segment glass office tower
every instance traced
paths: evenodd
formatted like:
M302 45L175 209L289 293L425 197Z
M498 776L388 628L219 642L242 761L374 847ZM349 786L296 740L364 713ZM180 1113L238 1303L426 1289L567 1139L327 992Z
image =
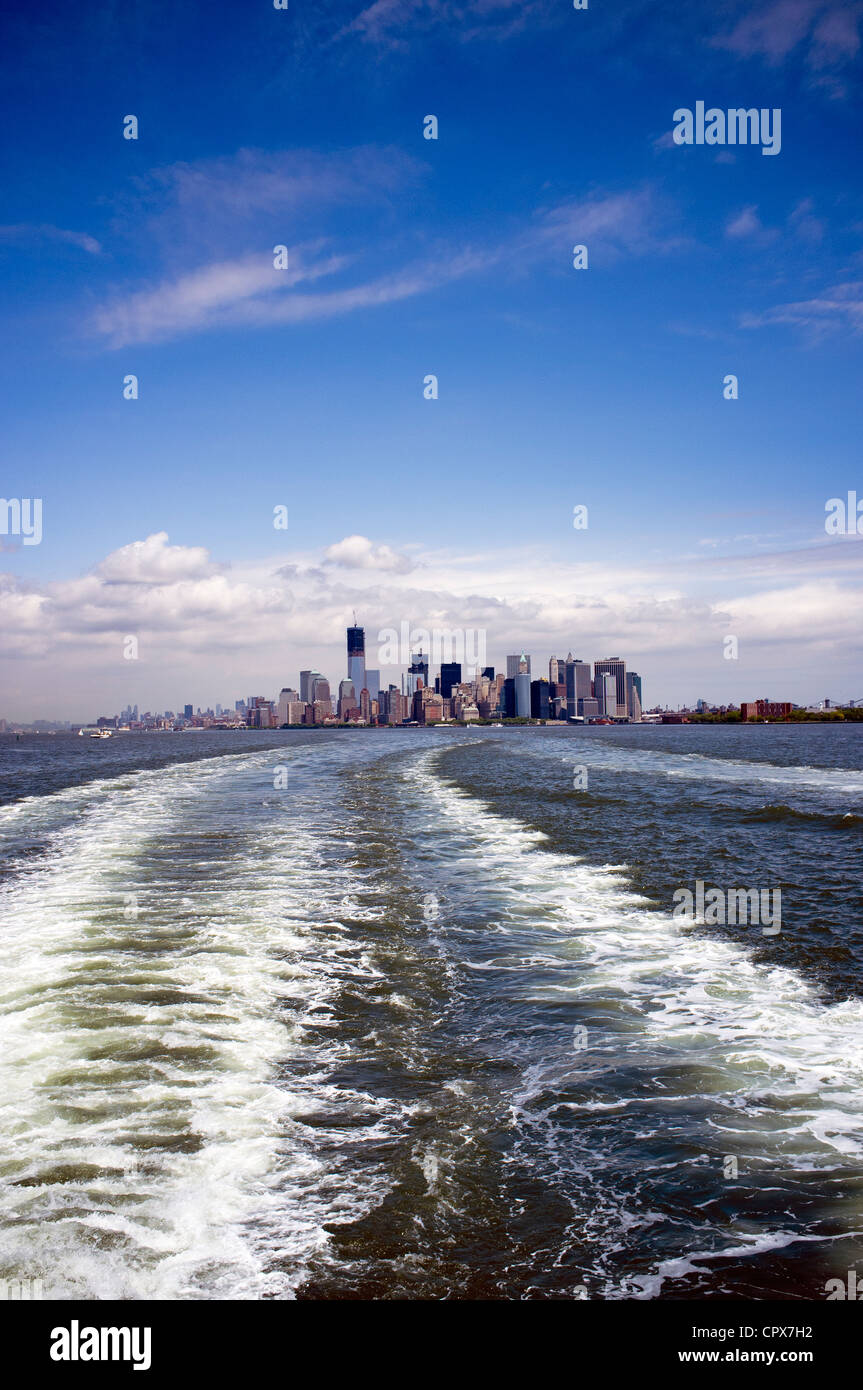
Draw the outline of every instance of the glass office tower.
M348 680L352 681L357 698L366 687L364 629L358 626L347 627Z

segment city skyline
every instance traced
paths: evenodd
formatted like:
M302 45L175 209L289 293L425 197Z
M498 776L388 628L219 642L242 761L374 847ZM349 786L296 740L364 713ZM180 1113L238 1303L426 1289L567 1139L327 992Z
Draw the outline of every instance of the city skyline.
M316 668L300 669L296 686L284 685L274 700L261 695L203 704L181 700L176 708L150 709L139 698L111 716L103 713L93 719L110 718L125 724L158 719L191 721L203 715L218 718L241 713L243 717L258 705L273 711L311 710L339 714L344 703L359 716L364 695L375 701L396 690L408 703L419 688L427 688L448 700L461 688L497 678L497 695L512 691L513 709L508 713L501 707L501 717L538 717L532 707L532 693L539 682L549 686L558 697L558 706L572 716L583 713L580 707L585 696L593 706L593 681L590 675L591 662L572 656L548 658L546 672L531 672L531 655L523 653L505 657L507 675L491 666L458 660L461 633L446 632L446 652L451 660L434 660L423 646L423 633L408 663L376 669L366 666L365 630L357 624L355 613L353 625L347 628L347 676L333 680ZM586 715L621 717L633 713L632 684L638 692L638 711L642 709L642 676L630 669L624 679L598 695L598 706L587 710ZM625 663L616 657L593 662L596 671L612 663L626 671ZM285 717L268 727L278 727L283 723L318 722L297 717ZM587 683L572 678L571 670L587 667ZM22 722L5 717L0 710L0 724ZM66 724L88 724L90 720L66 720ZM403 723L411 718L406 705ZM435 631L434 644L443 641Z
M152 710L130 703L117 713L95 716L95 725L129 729L224 727L268 729L333 724L399 725L524 719L532 722L633 723L671 713L712 713L755 720L789 718L795 708L826 711L841 704L828 697L807 707L763 695L750 700L718 702L702 697L675 705L645 705L642 675L618 655L587 660L569 651L565 657L549 656L546 675L532 672L532 655L524 651L506 654L504 671L485 664L485 633L414 629L404 623L399 637L408 658L400 665L382 665L388 678L381 680L381 669L368 668L365 630L354 611L352 624L346 628L345 676L335 684L317 668L301 668L296 686L283 685L277 697L253 696L201 706L185 700L174 709ZM390 630L378 632L377 660L390 651L397 634ZM29 726L92 728L90 721L41 720ZM0 716L0 733L22 723ZM863 703L850 699L847 706Z
M394 684L404 693L410 686L410 671L422 672L425 683L436 687L447 679L446 672L456 670L450 663L480 639L484 653L487 633L453 628L421 628L402 620L402 639L408 631L417 640L410 643L410 658L394 665L381 660L379 654L392 646L394 627L381 628L374 640L376 647L372 654L378 662L376 669L368 665L365 632L354 611L353 623L343 630L347 638L347 654L328 663L330 667L342 664L345 674L334 678L318 666L298 667L296 685L277 685L283 674L277 678L276 687L283 692L296 689L297 699L313 704L316 699L332 700L333 710L337 707L342 688L350 684L357 698L365 685L366 671L373 681L372 697ZM714 707L739 707L742 701L739 690L734 689L728 698L717 697L708 689L674 698L658 698L648 706L641 700L641 683L644 677L618 656L590 657L574 656L570 647L567 657L551 655L540 660L544 665L531 672L532 654L524 651L525 645L536 648L536 643L520 644L520 653L507 652L507 643L497 643L503 655L496 661L455 662L465 682L475 678L469 673L491 668L503 678L504 670L514 678L523 669L529 684L538 678L554 683L555 667L559 666L559 681L565 683L572 713L580 697L593 696L595 676L608 674L619 708L629 708L631 704L630 682L634 676L638 682L639 704L645 710L692 710L702 703ZM181 711L216 712L216 707L226 710L244 707L247 697L231 696L224 706L207 695L198 695L190 701L184 696L182 700L142 699L136 689L117 710L146 709L156 717L163 717L164 710L181 719ZM33 709L11 714L7 708L0 708L0 722L14 725L41 722L78 725L90 723L95 717L91 711L71 713L57 711L54 697L51 712L36 714ZM834 689L804 700L794 697L789 701L800 708L816 708L825 702L828 706L863 702L863 696L838 695ZM131 684L135 684L140 658L134 655L129 665ZM747 681L749 699L770 700L772 695L756 695L754 683ZM253 676L246 680L246 688L274 684ZM430 659L429 645L440 647L447 658ZM605 694L598 695L601 708L591 714L605 714ZM223 689L234 676L224 674L217 678ZM578 668L584 668L587 685L577 673ZM782 699L790 695L783 686ZM357 679L364 682L357 688ZM279 703L277 694L272 703Z

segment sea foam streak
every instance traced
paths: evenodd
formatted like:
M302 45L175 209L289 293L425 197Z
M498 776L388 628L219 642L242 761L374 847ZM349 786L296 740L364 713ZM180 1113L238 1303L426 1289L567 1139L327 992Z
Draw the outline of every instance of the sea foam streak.
M614 743L609 740L586 736L568 740L564 756L554 740L525 742L519 748L520 755L546 763L562 763L569 768L576 762L592 767L638 775L661 775L700 782L728 783L732 786L758 786L782 788L789 795L796 793L811 794L826 798L837 797L846 802L851 797L863 802L863 770L852 768L815 767L801 764L784 764L742 759L713 757L702 753L686 752L673 753L639 746L635 743ZM638 728L634 726L625 733L638 737Z
M513 1124L533 1143L544 1135L553 1161L593 1183L598 1244L606 1249L631 1229L657 1220L631 1190L646 1154L602 1151L603 1136L593 1126L586 1140L576 1124L561 1132L560 1113L629 1118L647 1134L689 1130L706 1148L699 1162L721 1166L723 1155L735 1155L752 1183L772 1183L782 1171L858 1177L863 1167L863 1003L856 999L826 1007L795 971L754 962L743 947L702 930L688 932L629 890L620 866L595 867L543 848L544 835L502 815L438 777L428 761L422 788L436 808L433 821L450 832L448 858L441 868L440 897L450 899L452 928L441 930L442 941L472 969L492 974L495 995L537 1007L569 1003L589 1028L588 1048L578 1053L549 1039L547 1057L498 1033L499 1045L522 1063L522 1082L512 1094ZM763 1231L754 1240L751 1221L727 1226L699 1258L720 1258L724 1250L776 1247L813 1237L797 1228ZM628 1296L653 1296L678 1265L668 1261L634 1281ZM487 922L477 931L459 924L459 906L483 894ZM846 1212L849 1231L862 1225L856 1203ZM494 1004L489 1004L490 1031L498 1028ZM609 1285L603 1296L622 1296Z
M305 1047L303 1018L321 1018L337 985L329 966L367 976L372 969L339 928L339 902L361 888L350 871L323 864L313 826L326 830L319 795L317 817L296 815L304 784L298 758L293 804L272 792L272 754L175 766L57 794L27 809L53 831L48 859L4 887L0 1013L0 1104L5 1144L0 1273L41 1278L48 1297L290 1297L311 1254L326 1245L323 1223L351 1218L371 1197L352 1188L351 1174L328 1171L314 1149L329 1138L319 1118L311 1140L302 1116L342 1106L365 1111L366 1138L384 1118L366 1096L334 1094L326 1052ZM300 1079L278 1080L284 1058L297 1062ZM20 820L20 807L7 808L5 823Z

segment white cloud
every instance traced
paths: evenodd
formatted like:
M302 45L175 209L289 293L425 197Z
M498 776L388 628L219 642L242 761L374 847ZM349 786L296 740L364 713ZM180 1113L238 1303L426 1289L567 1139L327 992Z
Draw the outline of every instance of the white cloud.
M170 546L167 532L158 532L141 541L136 541L109 554L97 569L97 576L108 584L158 585L210 575L216 569L204 547Z
M644 676L648 702L706 697L738 698L781 684L781 696L798 700L819 696L826 651L835 698L848 696L859 668L858 625L863 541L820 542L795 551L722 554L726 541L702 549L700 557L621 565L619 558L577 562L554 560L539 546L495 552L420 549L410 556L365 537L347 537L317 552L289 554L230 567L219 566L203 547L172 545L162 532L115 551L85 576L39 585L0 576L0 641L11 659L4 716L91 718L130 703L175 709L186 700L222 702L250 693L271 693L297 680L300 667L315 665L336 680L344 669L344 630L355 608L366 633L369 666L377 665L378 632L407 622L416 628L485 629L489 660L499 667L506 652L525 648L540 673L549 655L572 651L590 661L618 650ZM722 638L731 631L740 637L746 667L722 660ZM123 660L123 641L131 633L139 639L139 660Z
M398 573L406 573L413 569L414 565L408 557L396 552L386 545L375 546L368 538L358 535L352 535L326 548L325 557L330 564L350 569L370 569Z

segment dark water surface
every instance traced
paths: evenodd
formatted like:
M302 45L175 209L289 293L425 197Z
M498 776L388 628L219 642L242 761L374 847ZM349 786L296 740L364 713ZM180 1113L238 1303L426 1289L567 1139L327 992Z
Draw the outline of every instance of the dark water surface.
M39 1277L53 1297L206 1298L824 1298L824 1281L860 1264L863 1206L863 725L363 731L125 735L99 742L67 736L0 737L0 1104L3 1136L0 1277ZM672 893L701 879L710 887L782 889L782 931L683 924L671 919Z

